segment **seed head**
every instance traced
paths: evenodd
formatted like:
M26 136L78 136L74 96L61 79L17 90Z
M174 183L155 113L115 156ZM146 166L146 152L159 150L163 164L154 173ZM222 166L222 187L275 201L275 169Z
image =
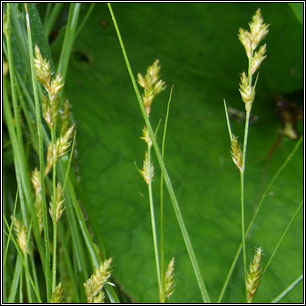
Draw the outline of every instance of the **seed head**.
M56 188L56 190L55 200L54 200L52 195L51 200L49 210L50 215L53 221L55 217L56 223L57 222L58 222L64 210L64 205L63 207L64 200L63 195L63 191L61 186L59 182ZM53 214L53 205L55 202L55 216Z
M161 91L165 89L165 82L161 80L160 79L160 69L159 60L156 60L152 65L147 68L147 72L145 76L142 76L142 74L138 73L138 82L140 86L144 88L144 93L142 97L146 112L149 116L151 108L151 106L153 100Z
M231 140L231 153L233 161L239 170L242 171L243 161L243 155L240 147L237 140L237 137L233 136Z
M175 276L174 271L174 259L173 257L169 263L169 264L165 274L165 296L166 302L168 301L170 297L173 293L175 289L174 276Z
M154 167L152 163L150 163L148 155L148 153L146 150L145 157L143 164L143 168L144 169L140 170L140 173L143 177L147 185L150 185L153 179L154 175Z
M89 303L99 302L99 300L104 300L103 295L100 295L100 291L102 290L104 286L107 282L111 275L111 264L112 260L110 257L109 259L102 262L100 266L84 284L87 301Z
M42 57L39 47L36 44L35 49L34 67L35 69L36 77L39 83L41 83L45 88L49 87L49 85L51 78L51 74L50 65L48 61Z
M261 247L259 247L256 251L253 260L250 264L249 269L251 270L247 274L246 286L247 290L247 302L250 303L252 302L254 295L259 285L262 270L260 266L261 261L262 251Z
M22 252L25 254L29 253L27 247L27 237L26 228L16 217L12 216L11 217L13 222L15 233L17 237L17 243Z
M63 297L63 289L61 283L61 281L55 288L51 298L50 303L62 303Z

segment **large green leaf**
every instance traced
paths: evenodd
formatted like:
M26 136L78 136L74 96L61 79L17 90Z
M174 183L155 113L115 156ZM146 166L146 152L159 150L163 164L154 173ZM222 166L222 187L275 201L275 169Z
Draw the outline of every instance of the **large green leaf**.
M230 147L223 106L223 97L231 108L244 110L238 91L239 75L246 68L247 62L244 50L237 37L239 27L246 28L259 4L227 4L207 3L189 4L188 3L113 4L114 9L134 72L145 72L146 67L158 57L162 66L162 77L169 87L154 103L151 116L154 127L164 117L170 86L175 85L169 121L166 152L166 162L197 257L212 300L216 301L240 240L240 195L239 175L230 158ZM81 194L81 203L85 208L96 240L114 260L113 274L126 292L136 302L157 302L158 296L148 201L145 185L134 164L141 168L145 149L144 143L139 139L144 123L141 117L106 4L96 4L94 12L76 41L66 81L66 94L70 99L78 131L77 144ZM273 95L293 92L303 87L302 60L302 29L287 4L260 3L264 20L270 24L270 32L266 39L268 56L260 70L253 113L258 119L250 127L246 175L246 221L250 220L257 202L272 176L295 145L295 141L283 137L273 154L268 159L268 154L277 139L282 124L275 113L275 104L272 100ZM302 150L300 150L273 187L247 242L247 261L251 261L255 247L262 246L264 251L263 264L267 261L302 197ZM302 217L299 215L266 274L255 298L255 302L269 302L291 283L302 272ZM166 261L175 256L176 290L170 302L201 302L201 297L171 204L166 197L165 218L165 245ZM243 302L242 262L239 261L225 296L225 302ZM302 302L302 286L299 286L282 301ZM244 122L232 121L232 129L242 140ZM157 170L154 185L156 193L155 200L158 218L158 206L159 175ZM58 43L54 43L53 51L58 52Z

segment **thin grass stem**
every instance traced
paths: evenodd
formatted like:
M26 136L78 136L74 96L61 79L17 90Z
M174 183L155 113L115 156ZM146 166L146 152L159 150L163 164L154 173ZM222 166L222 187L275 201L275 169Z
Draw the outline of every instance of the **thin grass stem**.
M59 73L62 77L64 82L66 77L68 66L69 61L72 48L75 38L76 29L81 7L81 3L71 3L70 5L67 25L66 26L65 34L63 44L59 61L57 69L57 73Z
M292 224L296 217L303 205L303 200L299 205L295 212L291 218L287 226L278 242L269 259L264 269L263 268L262 277L270 265L277 251L283 240L287 234Z
M257 205L252 218L247 228L246 232L245 237L247 237L255 221L264 201L275 181L285 168L296 152L303 141L303 137L301 137L296 144L293 149L289 154L286 159L282 164L274 175L261 197ZM228 286L229 281L233 271L237 263L240 253L242 249L242 244L240 243L237 250L227 275L223 285L218 299L218 303L221 303L224 296L224 294Z
M45 18L44 23L44 30L46 38L48 38L51 32L58 17L61 11L62 7L64 3L54 3L54 4L50 13L50 14L47 14L48 13L49 13L47 10L46 15L47 18Z
M302 274L283 291L275 298L269 303L273 304L277 303L281 300L287 295L303 280L303 274Z
M157 142L155 138L154 132L148 119L146 113L141 96L138 89L137 84L128 59L121 35L118 27L117 22L111 7L111 3L107 3L114 25L126 65L135 93L140 109L153 144L153 145L165 182L179 225L193 268L204 303L210 303L210 299L203 279L201 274L195 254L180 210L171 182L170 178L168 174L159 149Z

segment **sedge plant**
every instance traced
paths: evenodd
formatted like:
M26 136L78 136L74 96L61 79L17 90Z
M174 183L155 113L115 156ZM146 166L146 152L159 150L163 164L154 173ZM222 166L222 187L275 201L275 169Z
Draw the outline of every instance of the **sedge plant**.
M5 146L12 149L17 191L4 198L5 213L4 218L4 301L10 303L71 303L75 302L88 303L119 303L118 288L111 282L112 259L101 255L90 234L74 185L73 160L77 129L71 117L71 105L65 98L65 85L73 43L93 10L94 4L90 5L85 17L81 20L81 4L70 4L62 49L57 67L53 63L46 40L38 45L36 36L39 28L42 36L49 35L62 8L62 4L48 4L43 25L41 24L34 4L19 5L7 2L3 21L4 39L3 102L4 119L10 141ZM108 6L145 125L142 138L147 145L143 167L140 171L148 188L148 193L159 300L166 304L174 291L174 256L165 270L163 226L163 183L167 190L174 210L204 303L210 303L211 299L198 264L165 163L165 140L172 90L169 97L161 149L157 142L157 133L153 130L150 120L152 102L159 93L165 89L165 82L160 79L160 64L158 60L148 67L146 75L137 74L138 81L134 76L112 7ZM240 254L243 254L245 301L251 304L259 287L260 281L266 273L281 244L302 207L303 201L298 206L265 265L262 261L263 248L257 248L247 268L246 240L265 199L272 186L296 152L303 138L298 141L295 147L273 177L262 196L248 226L244 225L245 195L244 188L248 131L251 111L254 100L259 67L266 56L266 45L258 47L269 30L258 9L250 24L250 31L239 29L239 38L245 49L248 59L248 71L240 76L240 91L246 113L244 140L241 148L237 137L232 134L226 105L224 101L231 144L232 158L240 173L241 210L241 241L217 301L221 303ZM158 237L153 194L154 169L152 159L154 152L161 170L160 191L160 237ZM304 276L300 275L276 297L271 302L278 302L300 283ZM17 54L25 62L23 69L15 63ZM141 95L137 82L144 91Z

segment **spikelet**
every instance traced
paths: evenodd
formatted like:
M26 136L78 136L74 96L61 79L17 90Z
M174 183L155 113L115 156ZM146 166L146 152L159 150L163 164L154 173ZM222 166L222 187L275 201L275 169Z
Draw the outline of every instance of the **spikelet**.
M49 210L50 215L52 219L53 221L55 217L56 223L57 222L58 222L64 210L64 205L63 207L64 200L63 195L63 191L61 186L60 183L58 183L56 189L56 195L55 202L52 195L51 200ZM53 205L54 201L56 206L55 211L55 216L53 214Z
M251 109L255 96L255 87L253 87L249 84L249 80L246 74L244 72L241 74L240 85L240 89L239 89L242 99L245 104L246 111L250 113Z
M155 60L153 64L147 68L147 72L145 76L139 73L137 74L138 80L139 85L143 88L144 88L144 94L142 95L142 99L144 104L147 115L151 114L150 113L151 107L153 100L159 93L165 89L165 82L161 80L160 79L160 69L159 60Z
M27 249L27 237L26 228L16 217L12 216L11 217L13 222L14 228L15 233L17 237L17 243L22 252L25 254L29 253Z
M63 297L63 289L61 283L61 281L55 288L53 293L52 294L51 298L50 303L62 303Z
M237 137L233 136L231 140L231 153L233 161L239 170L242 171L243 163L243 155L240 147L237 140Z
M239 39L244 47L248 58L249 62L248 76L243 72L240 79L240 89L239 89L242 99L245 104L246 113L250 113L255 96L255 91L256 81L254 86L252 86L252 77L258 69L261 64L266 57L266 45L261 46L258 51L255 51L259 44L264 38L268 32L268 25L264 23L262 16L259 8L253 17L251 22L249 23L250 31L239 29L238 35Z
M50 65L48 61L42 57L39 47L36 44L35 49L34 67L36 76L36 77L39 83L41 83L46 89L47 87L48 89L51 78L51 72Z
M247 274L246 286L247 290L247 302L250 303L252 302L254 295L259 285L262 270L260 266L261 261L262 251L261 247L258 247L256 251L253 260L250 264L249 269L250 270Z
M47 155L47 164L46 166L45 173L43 174L47 175L53 166L56 163L58 159L68 153L71 143L71 141L73 133L75 127L73 124L64 134L57 139L55 144L50 143L48 148Z
M35 212L37 216L39 226L40 234L42 231L44 226L43 225L43 211L41 193L40 173L40 171L36 168L35 168L32 173L31 179L34 190L35 196Z
M39 49L37 45L35 47L34 70L35 68L36 77L39 83L44 87L48 94L47 98L44 94L42 97L42 104L43 116L50 128L54 126L57 120L58 112L58 97L59 93L63 87L64 83L61 76L58 73L52 80L51 75L51 71L50 64L47 60L43 58Z
M3 56L3 75L4 77L8 75L9 71L9 67L8 63Z
M110 268L112 260L110 257L109 259L102 262L100 266L84 284L87 301L89 303L100 302L100 300L104 300L104 294L100 294L100 293L104 286L107 282L111 275L111 270Z
M148 153L146 150L145 157L143 164L143 169L139 171L145 181L147 185L150 185L152 182L154 175L154 168L153 164L149 162Z
M244 47L246 51L246 53L249 59L251 59L255 50L260 42L262 41L268 32L268 25L264 23L263 19L261 15L260 9L258 9L255 14L252 18L252 20L249 24L250 28L250 32L246 30L242 29L239 29L238 35L239 39Z
M62 134L66 133L67 130L69 125L70 119L70 113L71 105L67 99L65 101L62 109L60 109L61 117L62 124L61 133Z
M165 298L166 302L168 301L170 297L173 293L175 288L174 279L174 259L173 257L169 263L169 264L165 274Z
M146 142L149 148L152 146L152 141L148 131L146 127L146 125L143 129L143 133L142 137L140 137L141 139L145 141L145 144Z

